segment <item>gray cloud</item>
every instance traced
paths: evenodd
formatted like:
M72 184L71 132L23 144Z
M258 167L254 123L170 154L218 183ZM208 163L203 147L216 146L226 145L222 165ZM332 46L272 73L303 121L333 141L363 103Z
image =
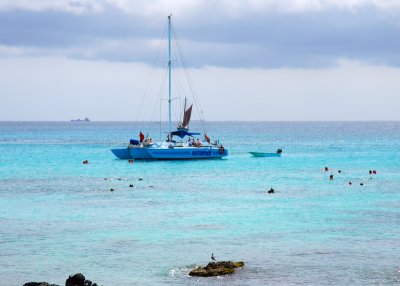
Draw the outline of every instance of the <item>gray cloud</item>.
M212 9L211 5L204 5L195 13L188 16L174 15L175 24L180 42L189 63L194 66L247 67L323 67L335 65L338 59L351 59L373 64L400 66L400 57L398 53L400 46L400 26L395 15L368 7L354 11L333 8L320 11L308 11L301 13L254 12L235 17L222 13L220 9ZM154 41L160 39L167 17L161 19L155 15L140 16L123 12L112 6L108 6L99 13L70 13L63 11L49 11L13 10L0 12L0 45L9 47L25 49L27 55L43 55L56 54L72 58L96 60L141 62L152 63L157 47Z

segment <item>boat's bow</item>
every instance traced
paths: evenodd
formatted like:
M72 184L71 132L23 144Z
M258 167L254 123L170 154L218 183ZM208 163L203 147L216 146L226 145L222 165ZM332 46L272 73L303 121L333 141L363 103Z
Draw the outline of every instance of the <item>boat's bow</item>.
M122 159L132 159L131 155L130 154L130 148L122 148L120 149L111 149L111 151L117 158Z

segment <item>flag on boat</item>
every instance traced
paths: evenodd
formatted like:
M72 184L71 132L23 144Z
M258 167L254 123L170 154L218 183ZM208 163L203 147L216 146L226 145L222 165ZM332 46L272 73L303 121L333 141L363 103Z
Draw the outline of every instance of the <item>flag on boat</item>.
M205 140L209 143L211 142L210 138L205 134L204 136Z

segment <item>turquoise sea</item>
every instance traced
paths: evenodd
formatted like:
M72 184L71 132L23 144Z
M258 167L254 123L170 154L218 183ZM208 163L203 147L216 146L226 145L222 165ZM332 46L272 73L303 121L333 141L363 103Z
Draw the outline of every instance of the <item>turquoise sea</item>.
M229 150L229 158L218 160L175 161L137 161L133 164L115 158L109 149L127 145L128 140L147 128L156 140L159 136L159 124L152 123L135 124L131 122L0 122L0 285L21 285L29 281L45 281L62 285L69 274L81 272L89 279L103 285L400 285L400 122L209 122L211 140L219 138ZM194 266L208 263L212 252L218 260L242 260L247 264L231 277L193 278L186 274ZM273 151L283 148L282 158L252 158L247 151ZM371 180L368 170L378 170ZM275 194L266 193L271 186L276 190ZM332 169L328 173L321 170L326 166ZM86 158L90 163L86 165L81 164ZM328 180L331 173L335 179Z

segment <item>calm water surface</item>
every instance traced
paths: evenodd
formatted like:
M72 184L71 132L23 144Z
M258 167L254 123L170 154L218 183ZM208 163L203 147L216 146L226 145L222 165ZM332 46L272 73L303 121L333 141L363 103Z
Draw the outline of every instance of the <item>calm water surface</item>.
M129 138L136 137L142 127L129 122L0 122L0 285L20 285L29 281L45 281L63 285L67 276L79 272L102 285L313 285L399 285L400 279L400 122L340 122L330 123L308 122L252 122L208 123L212 141L217 134L231 154L226 160L137 162L131 164L115 158L108 149L127 145ZM243 260L247 265L231 277L199 279L186 275L191 267L208 262L212 251L218 260ZM274 151L278 148L285 150L281 158L252 158L247 151ZM154 139L160 137L159 124L145 123ZM370 179L369 169L376 169L379 173ZM325 165L333 169L328 174L321 170ZM275 195L265 193L271 187L276 189ZM86 159L90 161L89 166L81 163ZM334 181L329 180L329 174L334 174Z

